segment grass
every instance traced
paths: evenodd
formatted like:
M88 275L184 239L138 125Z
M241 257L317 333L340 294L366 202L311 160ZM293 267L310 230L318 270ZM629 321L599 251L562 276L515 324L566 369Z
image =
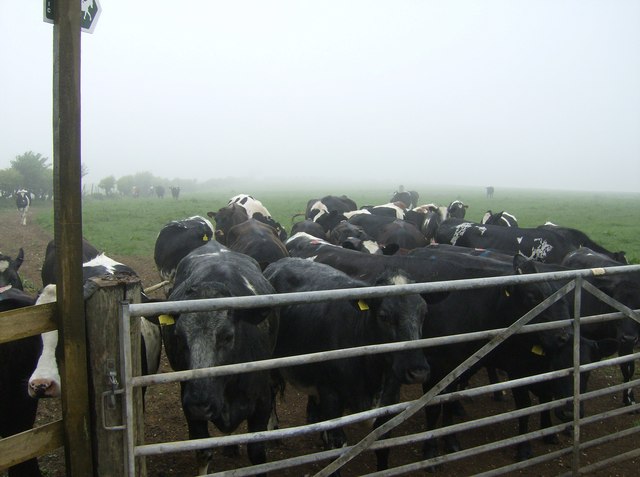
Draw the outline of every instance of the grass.
M275 218L288 230L293 215L304 211L308 200L330 194L339 195L346 194L360 206L386 203L394 190L378 186L370 188L361 186L316 186L302 189L284 186L256 187L251 185L251 191L219 189L211 193L185 194L178 200L150 198L122 198L98 200L87 198L83 205L83 229L85 238L107 253L145 257L152 257L155 240L162 226L172 220L197 215L206 216L207 211L215 211L224 206L229 198L240 192L248 192L263 202ZM469 205L466 216L470 220L479 221L488 208L497 213L503 209L515 214L521 227L534 227L548 221L560 225L579 229L606 248L613 251L624 250L631 263L640 263L640 194L597 193L538 190L497 189L493 199L486 198L483 187L461 187L426 186L414 188L420 193L420 203L434 203L445 205L457 198ZM53 233L53 212L45 208L38 216L39 224Z

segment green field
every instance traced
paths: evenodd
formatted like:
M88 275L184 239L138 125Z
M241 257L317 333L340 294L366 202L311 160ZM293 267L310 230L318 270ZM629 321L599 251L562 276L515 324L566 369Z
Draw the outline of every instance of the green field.
M151 198L120 198L99 200L88 198L83 203L83 222L84 236L98 247L108 253L146 257L152 257L156 236L163 225L171 220L197 215L205 215L209 211L215 211L224 206L230 197L239 193L249 193L261 201L284 227L289 231L293 214L304 212L307 200L331 194L338 195L346 194L360 206L381 204L389 200L394 189L367 189L362 186L321 186L293 189L284 185L259 188L252 184L250 190L219 189L209 194L183 194L179 200ZM493 199L486 199L484 187L462 187L426 186L413 188L420 193L420 204L433 202L444 206L457 198L469 205L466 216L470 220L479 221L487 209L497 212L506 210L516 215L521 227L534 227L550 220L558 225L580 229L606 248L613 251L624 250L631 263L640 263L640 194L587 193L540 190L497 189ZM53 233L53 212L42 208L37 218L40 225Z

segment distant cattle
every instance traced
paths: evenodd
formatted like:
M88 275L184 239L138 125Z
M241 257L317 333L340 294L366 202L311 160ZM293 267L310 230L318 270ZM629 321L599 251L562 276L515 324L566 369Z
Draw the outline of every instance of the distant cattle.
M632 310L640 309L640 276L637 272L636 273L595 275L586 279L604 293ZM618 352L620 356L631 354L638 343L640 332L640 323L630 318L626 317L618 320L591 324L582 326L582 333L586 336L593 338L614 338L619 344ZM620 263L604 254L596 252L586 247L582 247L568 254L561 263L566 266L575 269L595 269L620 266ZM595 297L590 293L583 291L581 297L581 315L591 315L609 313L618 311ZM634 361L619 364L624 382L630 382L635 372L635 366ZM629 388L623 391L623 405L629 405L635 404L633 389Z
M494 213L490 210L488 210L483 217L480 224L499 225L510 227L518 227L518 222L515 216L505 211Z
M36 417L38 402L30 397L27 392L27 380L34 369L41 351L42 345L39 336L33 336L4 343L0 343L0 436L4 438L29 430L33 427ZM35 299L16 287L10 288L0 287L0 313L34 305ZM8 477L42 477L36 457L8 468Z
M172 221L163 226L156 239L154 250L154 262L162 280L170 282L165 288L165 294L169 294L173 284L176 269L180 260L193 250L205 244L213 238L214 228L210 221L200 216L195 216L184 219Z
M22 225L25 226L27 221L27 216L29 208L31 204L31 194L27 190L21 189L15 192L15 197L17 209L20 215L20 220Z
M486 187L486 197L490 199L493 198L495 189L494 188L493 186L490 186Z
M268 359L272 354L277 326L277 311L252 308L196 312L185 312L171 317L171 322L162 327L165 350L172 368L177 371ZM265 431L272 411L273 398L269 370L228 376L196 379L181 382L181 399L190 439L209 438L207 423L211 422L224 433L231 433L246 419L249 432ZM173 301L204 299L274 293L273 288L264 277L256 261L246 255L232 251L213 240L192 252L181 261L176 272L174 288L169 298ZM266 459L265 442L250 442L247 446L249 458L252 464L264 463ZM206 474L212 458L212 450L196 450L199 474Z
M35 398L59 397L61 392L61 385L56 354L56 349L58 345L58 329L41 334L43 349L36 368L29 379L28 388L29 394ZM149 322L145 318L141 318L142 347L142 365L144 374L152 374L156 372L159 366L160 352L160 333L158 327ZM113 260L101 253L83 264L83 278L86 286L90 278L108 275L124 274L134 276L135 272L129 267ZM50 243L47 250L42 273L44 287L37 300L36 304L51 303L57 301L57 274L55 266L56 247ZM97 249L84 240L83 247L83 256L91 257ZM85 299L91 292L90 288L85 288Z
M154 187L155 192L158 198L164 198L165 192L165 187L161 185L159 185Z
M610 252L592 241L581 232L573 233L562 231L573 230L547 226L532 228L506 227L471 222L459 219L448 219L439 225L436 237L437 242L474 248L491 249L512 253L519 253L528 258L549 263L560 263L568 253L583 246L600 250L608 256L613 258L621 256L619 252Z
M415 340L421 337L420 331L427 309L425 301L418 295L407 295L379 298L345 300L285 306L281 310L280 323L274 356L280 357L389 342ZM281 370L285 380L309 395L308 414L307 419L312 422L339 418L346 409L362 412L377 405L384 406L398 402L400 384L422 383L429 376L429 366L421 350L408 350L387 355L369 355L285 368ZM363 287L369 285L391 285L408 283L407 275L390 269L371 283L356 280L327 265L288 257L270 265L264 273L277 291L282 293ZM323 437L328 448L339 448L346 445L346 436L340 427L324 432ZM388 451L377 451L379 471L388 467ZM387 418L378 418L377 426Z
M171 186L170 189L171 194L173 199L178 199L180 194L180 187L178 186Z
M230 228L226 236L227 245L230 249L247 255L255 259L259 264L261 269L264 270L266 266L284 257L288 256L288 252L284 244L278 236L276 230L272 227L260 221L251 218Z
M23 285L20 277L18 271L24 260L24 252L22 248L20 248L15 259L11 258L11 257L0 252L0 290L4 290L10 288L15 288L19 290L23 290Z

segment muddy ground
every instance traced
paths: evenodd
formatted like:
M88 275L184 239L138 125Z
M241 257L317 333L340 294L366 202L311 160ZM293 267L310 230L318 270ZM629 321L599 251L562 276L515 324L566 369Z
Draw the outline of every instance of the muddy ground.
M40 271L47 242L53 237L31 222L26 226L21 226L13 210L0 210L0 251L15 257L20 246L25 250L25 261L20 271L27 289L34 293L41 287ZM187 438L186 427L179 400L178 383L151 387L146 394L145 436L147 443L183 440ZM439 468L436 475L470 475L512 463L514 459L514 449L507 447ZM156 477L179 477L196 475L195 458L191 452L168 454L147 459L148 476ZM267 457L270 461L321 450L322 444L318 435L310 435L269 445ZM278 412L282 428L303 424L306 398L289 388L283 398L278 401ZM515 435L517 429L514 420L461 434L460 439L464 448ZM640 414L626 414L613 419L600 421L582 428L582 440L586 441L607 433L640 425ZM634 435L620 441L586 450L581 453L581 463L586 464L639 448L640 437ZM496 402L487 395L463 402L468 415L475 418L513 410L513 403L509 396L502 402ZM137 271L145 287L159 280L151 257L144 258L114 255L113 258L129 265ZM537 476L559 475L570 470L571 456L514 472L508 475ZM40 461L44 474L51 477L65 476L64 451L60 449L53 454L41 457ZM640 458L635 458L590 474L600 476L638 476ZM396 466L421 460L421 444L414 444L392 450L391 465ZM374 458L369 452L347 464L343 471L343 476L357 476L375 471ZM614 367L595 372L590 381L595 389L620 383L620 372ZM587 403L587 411L590 415L619 407L621 397L616 394ZM228 469L249 465L244 448L237 457L226 457L216 453L215 470ZM56 399L40 401L38 423L43 423L58 418L61 407ZM396 431L394 435L424 431L422 413L418 413ZM539 456L569 445L572 439L566 435L560 435L561 446L547 445L538 440L533 443L534 453ZM312 475L322 467L318 464L278 472L274 475L291 476ZM366 435L369 429L367 424L360 424L346 430L351 444ZM419 386L410 386L403 391L403 401L420 397ZM472 380L472 385L482 384L485 378L483 373ZM171 370L163 354L162 371ZM409 475L423 475L424 471L416 471ZM533 418L533 429L537 428L537 418Z

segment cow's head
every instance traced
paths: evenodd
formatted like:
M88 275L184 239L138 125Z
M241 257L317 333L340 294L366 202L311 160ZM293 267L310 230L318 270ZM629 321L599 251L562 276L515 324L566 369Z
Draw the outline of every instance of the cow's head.
M172 318L170 325L162 327L163 339L172 367L177 370L204 368L269 358L271 347L266 319L272 314L272 310L268 309L227 310L182 313ZM226 387L231 382L239 383L244 380L256 378L246 374L239 375L196 379L185 382L182 394L183 409L188 419L201 420L215 420L225 413L229 404ZM172 292L170 300L181 299L187 300L230 297L231 293L227 285L219 282L184 282ZM268 380L268 373L264 379Z
M208 212L207 215L215 220L216 224L215 236L217 241L224 245L227 245L227 241L226 236L228 232L233 226L248 220L248 215L243 206L233 203L228 206L220 209L216 212Z
M13 259L9 256L0 253L0 289L8 287L12 287L23 291L23 285L20 277L18 271L24 260L24 252L22 248L20 248L17 257Z
M416 340L422 338L422 328L427 310L427 304L420 295L415 294L411 295L393 296L360 300L355 305L364 313L369 313L374 321L373 329L375 341L379 343ZM391 360L391 368L394 376L399 382L407 384L425 382L429 377L430 369L422 349L417 349L385 354L385 359ZM389 271L378 278L375 282L375 286L396 285L402 285L410 282L404 274Z

